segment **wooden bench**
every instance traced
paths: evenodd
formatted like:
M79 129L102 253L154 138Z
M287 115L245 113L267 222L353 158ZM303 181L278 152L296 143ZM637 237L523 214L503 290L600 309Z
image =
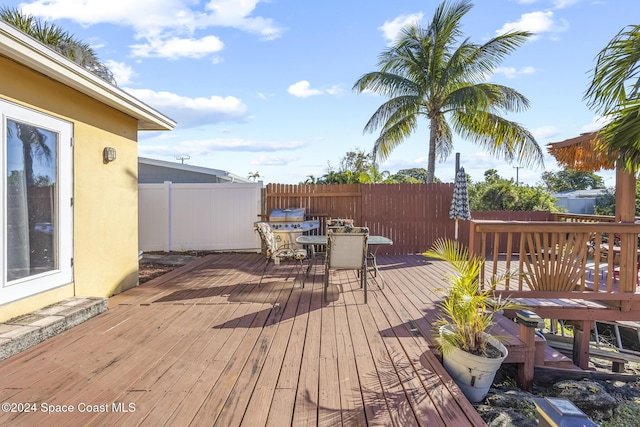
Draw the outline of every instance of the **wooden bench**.
M612 363L612 372L620 373L625 372L625 365L629 361L621 357L620 357L614 353L595 349L591 349L590 353L593 357L610 360Z

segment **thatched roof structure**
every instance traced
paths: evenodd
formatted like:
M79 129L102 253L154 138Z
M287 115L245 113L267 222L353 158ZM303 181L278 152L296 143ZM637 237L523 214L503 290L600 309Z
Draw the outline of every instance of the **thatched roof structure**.
M604 151L598 146L599 140L597 132L583 133L580 136L564 140L559 142L547 144L547 151L562 165L567 168L575 171L594 172L604 169L615 169L615 160L608 157Z

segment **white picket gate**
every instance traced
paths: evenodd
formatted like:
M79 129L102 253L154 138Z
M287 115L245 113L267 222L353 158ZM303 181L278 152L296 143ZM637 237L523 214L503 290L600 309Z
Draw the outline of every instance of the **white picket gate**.
M167 181L162 184L139 184L139 249L143 251L217 250L239 250L260 251L260 240L253 228L253 223L260 219L262 183L176 184Z

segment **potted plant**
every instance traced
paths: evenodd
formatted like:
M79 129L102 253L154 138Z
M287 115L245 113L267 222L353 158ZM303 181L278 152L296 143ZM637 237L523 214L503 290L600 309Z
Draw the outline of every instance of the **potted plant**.
M433 245L431 249L423 254L428 257L447 261L455 272L444 276L449 285L444 299L441 304L442 311L440 319L436 324L438 346L443 358L443 365L470 402L477 402L484 399L500 366L508 354L506 347L495 337L488 334L487 330L493 323L494 313L504 309L520 308L510 300L494 296L495 286L508 277L513 277L516 273L509 273L491 278L486 289L480 289L480 272L484 264L484 259L469 253L468 249L457 241L439 239Z

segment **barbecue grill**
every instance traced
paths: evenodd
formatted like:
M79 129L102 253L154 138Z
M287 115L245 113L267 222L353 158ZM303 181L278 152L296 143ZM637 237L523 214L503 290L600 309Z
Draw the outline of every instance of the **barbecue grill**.
M304 220L305 214L305 208L293 208L289 209L273 209L269 216L269 223L273 231L275 238L279 245L288 244L299 249L302 246L296 243L296 238L303 234L304 232L319 228L319 220Z

